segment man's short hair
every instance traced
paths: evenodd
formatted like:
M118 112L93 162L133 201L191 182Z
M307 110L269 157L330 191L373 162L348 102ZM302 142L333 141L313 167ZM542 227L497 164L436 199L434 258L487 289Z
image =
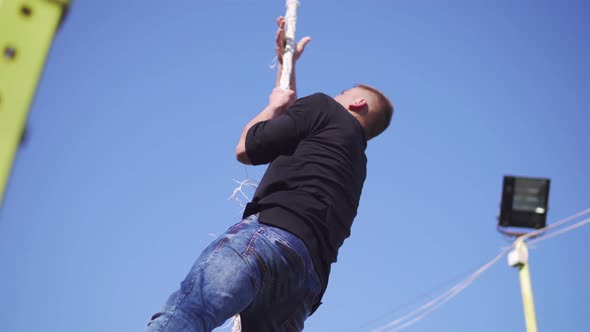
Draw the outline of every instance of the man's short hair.
M364 89L374 94L377 98L378 105L377 106L378 110L374 116L370 117L370 122L368 130L368 135L367 140L377 136L387 129L391 121L394 110L393 104L382 92L375 88L371 86L363 84L358 84L354 87L356 87Z

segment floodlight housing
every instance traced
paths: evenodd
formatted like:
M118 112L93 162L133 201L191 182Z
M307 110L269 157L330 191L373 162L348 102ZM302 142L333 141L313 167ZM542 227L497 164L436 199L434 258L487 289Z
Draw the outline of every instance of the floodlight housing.
M519 177L515 176L504 176L502 194L501 211L498 223L500 227L516 227L540 229L546 226L546 220L548 208L548 203L550 183L550 179L544 178Z

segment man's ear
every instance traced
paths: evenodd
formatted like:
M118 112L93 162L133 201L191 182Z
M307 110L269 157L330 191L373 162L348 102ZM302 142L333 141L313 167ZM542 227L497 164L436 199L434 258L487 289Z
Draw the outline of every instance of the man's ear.
M358 112L368 107L368 105L366 99L362 98L355 100L355 102L349 105L349 109L352 111Z

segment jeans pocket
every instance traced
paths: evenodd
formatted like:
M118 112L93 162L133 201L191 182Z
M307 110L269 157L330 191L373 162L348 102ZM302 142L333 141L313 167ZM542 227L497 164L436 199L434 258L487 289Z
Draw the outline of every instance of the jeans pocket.
M276 244L279 250L289 265L291 265L294 269L298 271L303 270L304 266L304 260L296 250L292 247L287 242L280 239L276 239Z

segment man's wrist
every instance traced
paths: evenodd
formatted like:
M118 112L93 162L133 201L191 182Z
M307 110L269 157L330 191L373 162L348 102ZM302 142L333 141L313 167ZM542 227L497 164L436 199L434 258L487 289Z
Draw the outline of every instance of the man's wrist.
M273 117L278 114L282 112L283 110L287 108L286 105L277 105L270 103L272 104L268 104L264 111Z

